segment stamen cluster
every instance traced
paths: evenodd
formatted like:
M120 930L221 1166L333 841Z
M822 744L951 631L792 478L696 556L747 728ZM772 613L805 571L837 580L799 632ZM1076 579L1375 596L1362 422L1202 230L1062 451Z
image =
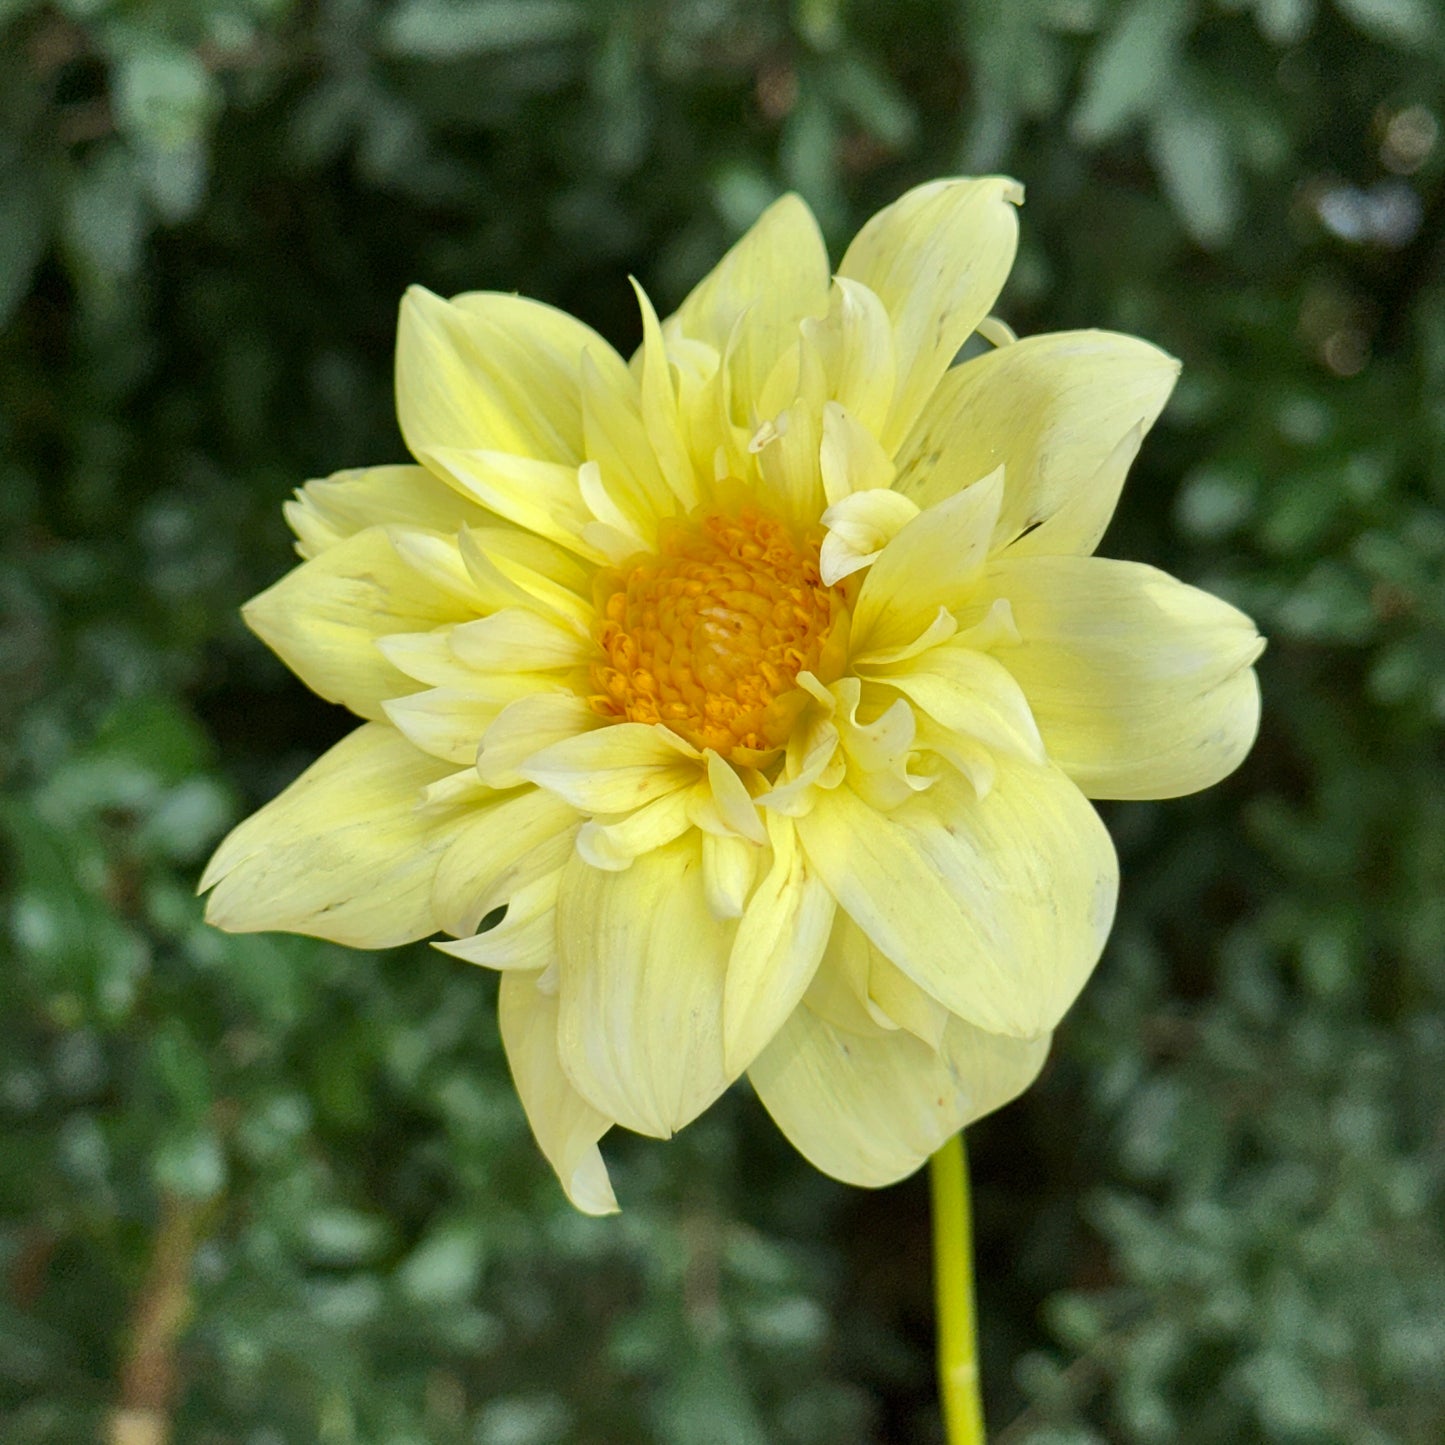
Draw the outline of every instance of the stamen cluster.
M749 762L782 746L807 697L796 686L797 673L807 670L831 681L841 671L847 628L837 626L845 607L840 591L821 582L818 538L798 538L786 524L748 502L734 511L714 510L663 524L657 552L598 576L598 640L604 658L591 664L592 709L610 719L664 724L698 748L711 748L730 761Z

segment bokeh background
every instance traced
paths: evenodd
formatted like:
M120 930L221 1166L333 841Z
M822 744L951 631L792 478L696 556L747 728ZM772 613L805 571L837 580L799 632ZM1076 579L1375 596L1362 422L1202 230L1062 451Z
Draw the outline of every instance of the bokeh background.
M194 880L215 840L348 727L241 629L236 607L291 564L279 503L306 477L403 457L389 392L396 305L403 287L515 289L564 306L629 350L640 336L627 273L670 307L776 193L794 187L815 207L836 255L861 219L919 179L1001 168L1027 183L1021 256L1000 311L1021 332L1097 324L1146 335L1184 359L1184 380L1145 448L1104 551L1153 561L1244 605L1269 635L1260 744L1229 783L1195 800L1107 807L1126 879L1116 935L1034 1091L973 1131L986 1387L995 1445L1436 1445L1445 1438L1445 376L1445 13L1430 0L651 0L4 0L0 5L0 927L0 1437L10 1445L172 1441L208 1445L924 1445L936 1440L925 1181L871 1194L834 1185L791 1154L743 1087L669 1145L620 1137L606 1146L625 1213L600 1222L573 1215L530 1140L496 1040L493 979L423 947L377 956L284 936L225 937L203 927Z

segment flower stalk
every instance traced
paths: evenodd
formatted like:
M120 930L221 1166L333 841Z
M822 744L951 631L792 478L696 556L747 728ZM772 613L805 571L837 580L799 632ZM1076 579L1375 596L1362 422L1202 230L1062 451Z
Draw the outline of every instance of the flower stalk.
M953 1135L929 1159L933 1229L939 1392L948 1445L984 1445L985 1431L979 1377L974 1289L971 1202L963 1133Z

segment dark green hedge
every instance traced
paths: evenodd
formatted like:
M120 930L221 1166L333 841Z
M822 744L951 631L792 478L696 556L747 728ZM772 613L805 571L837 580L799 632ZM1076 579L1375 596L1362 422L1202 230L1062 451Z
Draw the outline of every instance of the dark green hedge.
M865 215L923 177L1002 168L1027 182L1023 253L1002 310L1021 332L1096 324L1142 333L1184 358L1185 380L1142 456L1106 550L1154 561L1240 601L1266 631L1264 734L1241 773L1203 798L1108 809L1126 876L1117 935L1035 1091L975 1131L986 1385L997 1444L1430 1445L1445 1438L1445 765L1445 139L1445 19L1433 0L874 0L401 0L68 0L0 6L0 760L7 958L0 975L0 1436L16 1445L101 1439L118 1406L166 1403L185 1445L823 1445L934 1440L925 1190L853 1193L810 1172L741 1089L670 1145L623 1139L608 1148L625 1214L600 1223L572 1215L530 1142L495 1040L492 980L422 947L380 957L285 937L227 938L202 926L193 881L219 834L346 728L241 630L236 606L289 565L279 503L306 476L402 456L389 396L394 311L403 286L516 289L563 305L629 348L638 337L627 273L672 303L780 189L802 191L838 250Z

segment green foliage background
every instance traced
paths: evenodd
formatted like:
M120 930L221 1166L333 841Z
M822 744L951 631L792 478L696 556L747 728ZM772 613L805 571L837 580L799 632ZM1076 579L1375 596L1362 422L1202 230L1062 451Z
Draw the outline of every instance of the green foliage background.
M795 0L57 0L0 0L0 762L6 964L0 972L0 1437L11 1445L120 1438L120 1405L198 1445L807 1445L935 1441L925 1188L852 1192L809 1171L741 1089L675 1141L608 1144L624 1214L607 1222L573 1216L530 1141L496 1042L492 980L422 947L377 957L283 936L228 938L203 927L193 883L214 841L347 727L241 630L236 606L290 565L279 503L305 477L403 456L388 394L395 307L403 286L516 289L572 309L627 349L637 338L629 270L667 307L780 189L801 190L839 251L859 221L914 181L954 171L1009 170L1029 186L1021 258L1001 311L1021 332L1094 324L1145 334L1185 360L1184 381L1142 456L1105 550L1154 561L1239 601L1266 631L1264 734L1242 772L1202 798L1108 808L1126 877L1117 934L1037 1089L974 1131L986 1386L996 1444L1431 1445L1445 1439L1445 512L1445 141L1445 16L1432 0Z

